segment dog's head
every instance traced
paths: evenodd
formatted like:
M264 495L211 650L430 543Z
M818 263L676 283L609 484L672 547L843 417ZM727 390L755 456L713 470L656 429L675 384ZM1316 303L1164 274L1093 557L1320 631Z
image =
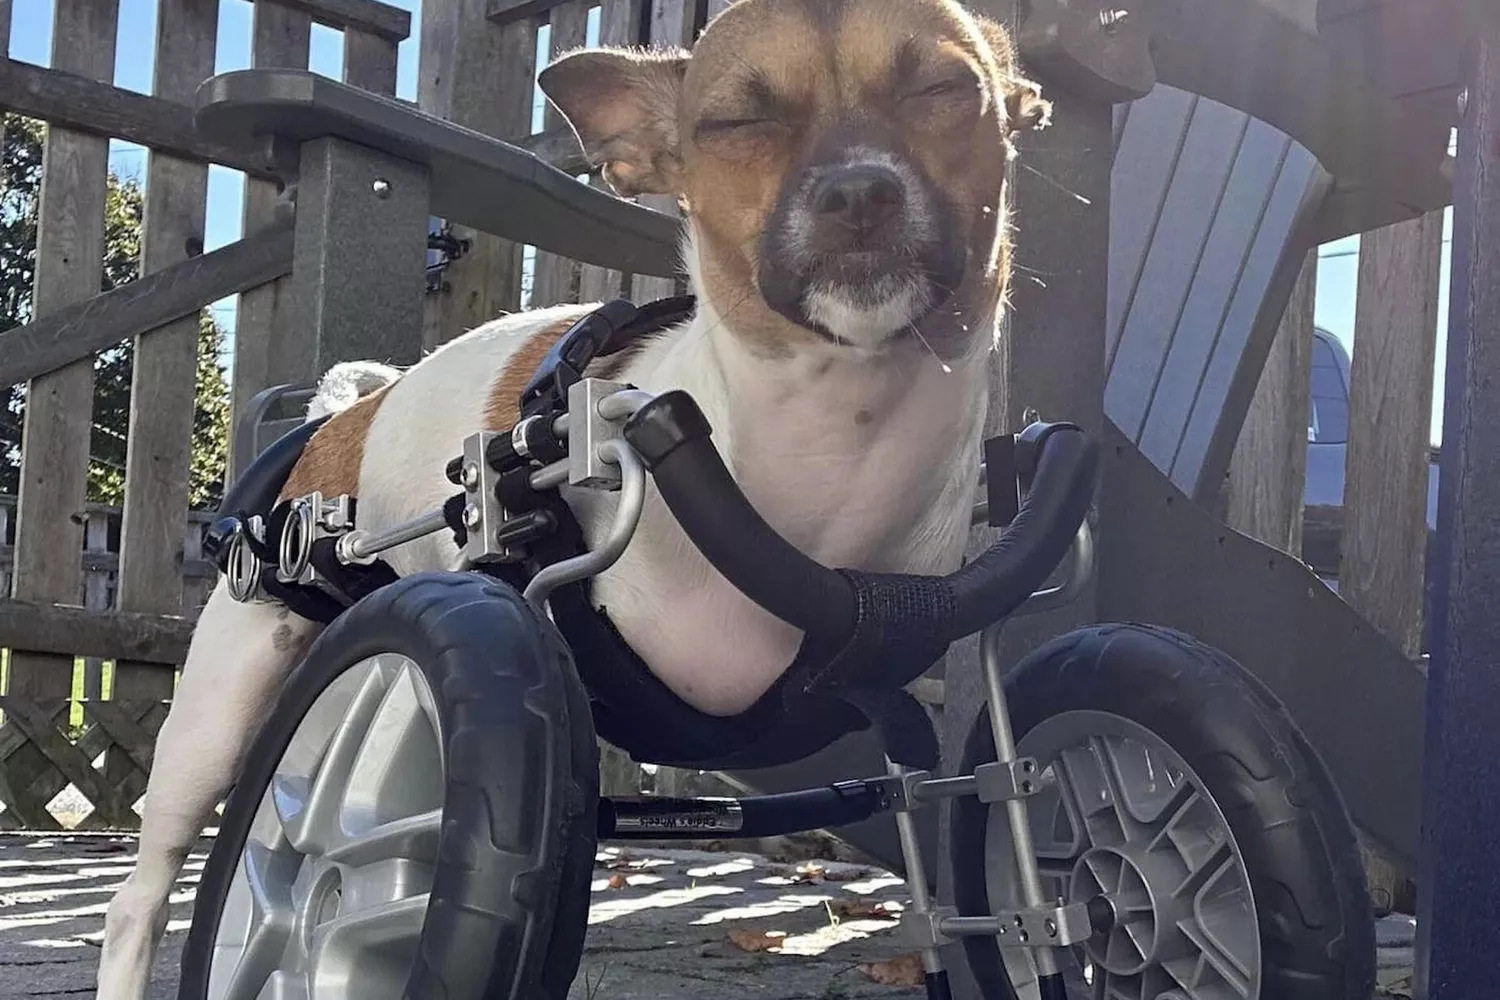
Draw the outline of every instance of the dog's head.
M690 213L699 286L736 334L771 352L817 338L872 351L914 334L951 358L970 348L1004 296L1009 260L1005 189L1016 132L1045 124L1049 111L1036 86L1018 74L1007 32L950 0L738 0L708 26L692 53L599 49L568 54L541 73L540 86L572 124L588 154L620 194L675 194Z

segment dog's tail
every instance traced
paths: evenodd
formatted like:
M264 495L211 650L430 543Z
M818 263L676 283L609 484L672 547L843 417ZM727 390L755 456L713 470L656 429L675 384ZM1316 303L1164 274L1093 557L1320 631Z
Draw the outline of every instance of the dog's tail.
M358 361L337 364L330 368L318 382L314 395L308 405L306 420L310 421L344 410L363 397L395 382L401 375L400 370L390 366L373 362Z

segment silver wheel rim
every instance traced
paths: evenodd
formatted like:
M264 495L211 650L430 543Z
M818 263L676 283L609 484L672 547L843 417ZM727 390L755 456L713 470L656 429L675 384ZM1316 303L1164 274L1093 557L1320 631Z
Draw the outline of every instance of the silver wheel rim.
M419 667L403 655L381 654L352 665L321 693L298 726L259 805L221 912L210 963L208 1000L399 1000L406 985L423 927L438 848L444 787L441 730L431 692Z
M1075 950L1073 971L1067 974L1096 1000L1256 1000L1260 995L1261 945L1254 901L1242 855L1220 807L1199 777L1159 735L1128 719L1105 712L1075 711L1045 719L1019 742L1018 752L1038 760L1042 792L1028 800L1029 817L1046 891L1073 903L1104 893L1113 901L1117 918L1114 930ZM1022 906L1003 804L992 807L986 830L986 879L992 906ZM1008 950L1006 960L1018 987L1036 975L1028 953Z

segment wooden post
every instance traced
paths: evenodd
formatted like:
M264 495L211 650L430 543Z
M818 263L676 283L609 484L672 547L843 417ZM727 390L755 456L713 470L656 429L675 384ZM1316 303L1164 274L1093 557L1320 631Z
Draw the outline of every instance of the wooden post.
M488 0L446 0L423 4L419 104L423 111L495 137L510 138L529 134L534 90L536 18L520 18L497 25L486 19ZM454 236L472 241L469 250L445 269L443 290L428 297L424 315L424 347L431 349L520 305L521 245L454 225Z
M30 381L23 437L15 563L14 597L37 602L77 603L81 596L82 519L85 505L94 382L93 358L84 359ZM51 126L47 131L40 198L33 309L39 317L97 294L102 286L108 165L108 140ZM52 52L52 67L105 82L113 79L119 0L56 0ZM72 658L12 651L8 693L33 697L67 697L71 692Z
M1493 994L1495 966L1493 928L1500 924L1500 873L1493 856L1494 832L1500 824L1500 730L1493 715L1500 698L1500 619L1493 604L1500 589L1500 535L1494 513L1500 509L1500 309L1500 133L1500 19L1491 3L1474 0L1467 92L1460 117L1454 188L1451 300L1446 365L1441 480L1432 587L1433 626L1426 706L1420 884L1414 995L1425 1000L1461 1000Z
M1297 557L1301 551L1307 448L1307 435L1317 258L1315 249L1307 254L1276 333L1231 460L1227 523L1235 530Z
M650 8L648 43L653 45L690 47L696 36L696 3L692 0L649 0ZM674 279L644 275L634 275L632 281L631 294L635 302L642 303L674 295L678 284ZM674 216L679 215L679 208L675 197L668 195L645 195L638 199L640 204Z
M1339 590L1341 597L1412 658L1420 655L1424 609L1430 430L1443 221L1441 211L1361 235L1358 270L1355 339L1350 375L1349 434L1346 460ZM1406 874L1366 845L1364 850L1368 880L1377 903L1408 913L1415 908L1415 887Z
M355 29L344 29L344 81L353 86L388 96L394 95L396 90L398 59L398 43L391 39Z
M536 253L530 304L533 308L575 301L579 299L580 266L578 262L539 249ZM585 45L588 14L593 0L571 0L551 10L550 53L552 58ZM544 111L544 129L562 127L565 121L554 105L548 102Z
M252 396L271 385L311 380L312 339L284 320L292 311L290 278L282 278L240 295L237 313L235 355L232 376L231 427ZM266 0L256 0L253 14L252 67L306 69L310 50L311 20L309 14ZM276 220L278 194L275 183L246 177L244 190L243 233L250 236ZM235 455L231 436L229 461L231 478L245 467L252 456Z
M118 608L125 611L181 614L183 543L189 499L200 316L192 315L137 338L132 385L118 587ZM203 249L206 213L207 167L152 150L149 156L140 271L145 275L176 264ZM190 104L199 85L213 73L219 6L216 0L161 0L158 14L154 90L158 97ZM172 670L123 659L116 663L113 697L117 700L164 700L172 695Z

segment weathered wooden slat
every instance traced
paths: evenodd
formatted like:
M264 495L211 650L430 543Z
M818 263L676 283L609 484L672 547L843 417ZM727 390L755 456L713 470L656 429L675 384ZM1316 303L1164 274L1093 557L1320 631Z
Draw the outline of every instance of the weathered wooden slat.
M1350 373L1349 430L1346 458L1341 562L1338 574L1340 596L1411 657L1420 654L1424 620L1430 425L1435 357L1443 216L1441 211L1361 235L1356 298L1356 337ZM1416 889L1410 875L1367 847L1364 853L1371 890L1404 913L1413 910Z
M411 16L408 10L374 0L274 0L286 7L297 10L319 23L330 27L363 31L393 42L399 42L410 36Z
M539 249L535 258L530 306L539 307L579 301L580 266L576 261ZM593 0L571 0L551 10L550 53L553 58L584 45L589 11ZM544 121L547 127L560 127L565 121L555 106L547 102Z
M0 108L94 136L113 137L194 160L218 163L259 176L272 176L273 164L267 149L216 142L202 137L194 129L191 104L137 93L79 74L0 58Z
M398 43L394 40L370 33L350 29L344 32L344 81L363 89L389 96L395 94L398 63Z
M1227 523L1236 530L1296 557L1301 553L1306 466L1309 395L1316 289L1317 260L1315 251L1308 254L1276 334L1231 461Z
M238 292L257 287L290 272L292 257L292 226L284 222L212 252L188 258L112 290L42 316L27 325L0 332L0 386L11 385L57 369L127 339L158 328L184 316L195 316L203 307Z
M552 10L572 0L487 0L486 18L496 24L509 24L532 18L544 17Z
M643 43L665 46L691 46L698 29L695 0L647 0L650 4L647 39L642 39ZM678 282L672 279L638 274L633 276L631 290L633 299L638 302L646 302L673 295L677 291ZM646 195L638 199L641 204L676 217L680 212L676 197L671 195Z
M82 509L86 495L94 382L93 360L89 357L31 380L23 433L13 594L19 601L76 601L81 585L79 565L58 555L81 548L81 525L73 515ZM102 282L108 161L108 140L52 127L46 136L40 198L33 310L39 318L98 294ZM57 0L54 14L52 65L102 81L113 78L119 0ZM68 693L71 679L59 665L72 663L47 654L32 654L23 646L12 653L8 692L25 697Z
M636 44L639 40L643 0L603 0L600 10L599 45L604 46L628 46ZM579 302L609 301L626 293L629 276L616 270L585 264L581 267L579 281ZM580 165L568 169L574 173L590 172L571 127L563 123L559 130L572 146L572 152ZM590 179L593 186L602 188L606 186L601 176L595 172ZM565 154L563 150L556 150L553 155Z
M90 548L80 553L80 566L84 574L104 576L118 572L120 563L120 556L118 552L100 551ZM200 579L211 578L217 574L217 568L209 561L200 559L184 559L177 569L179 576L184 579ZM8 568L14 557L14 547L10 545L0 545L0 568Z
M1358 265L1355 337L1350 373L1349 424L1344 493L1345 515L1339 585L1340 595L1411 656L1419 652L1422 628L1429 466L1430 426L1435 360L1443 219L1440 211L1361 235Z
M291 279L284 277L240 295L237 313L235 356L232 375L231 422L255 394L270 385L303 381L311 377L312 339L286 321L292 307ZM254 5L251 60L253 68L307 68L310 50L311 18L305 10L296 10L263 0ZM243 232L251 234L272 224L277 215L278 188L271 183L247 178L244 191ZM231 437L229 465L230 479L242 471L251 456L238 455Z
M559 127L548 129L533 135L509 140L513 145L531 152L544 162L573 175L590 172L591 167L571 127L564 125ZM641 0L625 0L620 6L633 6Z
M60 690L70 690L73 656L126 657L170 667L181 665L193 630L193 619L181 616L116 612L98 613L80 607L58 604L41 604L19 600L0 600L0 647L64 655L66 660L49 660L47 666L61 679Z
M424 4L418 104L427 113L495 137L521 136L530 132L536 53L537 18L529 17L498 24L486 20L487 0L450 0L444 3ZM521 245L455 225L454 236L471 241L469 250L444 271L444 289L428 297L424 307L424 347L431 349L505 312L518 310L521 298ZM475 80L487 81L484 87L472 85Z
M173 614L182 611L181 571L191 472L200 314L190 313L136 339L132 380L117 605L122 611ZM146 276L183 263L204 243L208 168L159 152L149 154L140 270ZM216 0L161 0L159 5L154 90L159 97L186 103L214 70L219 5ZM172 685L171 673L121 657L116 662L114 694L121 698L170 697ZM105 770L113 778L124 778L112 759Z

